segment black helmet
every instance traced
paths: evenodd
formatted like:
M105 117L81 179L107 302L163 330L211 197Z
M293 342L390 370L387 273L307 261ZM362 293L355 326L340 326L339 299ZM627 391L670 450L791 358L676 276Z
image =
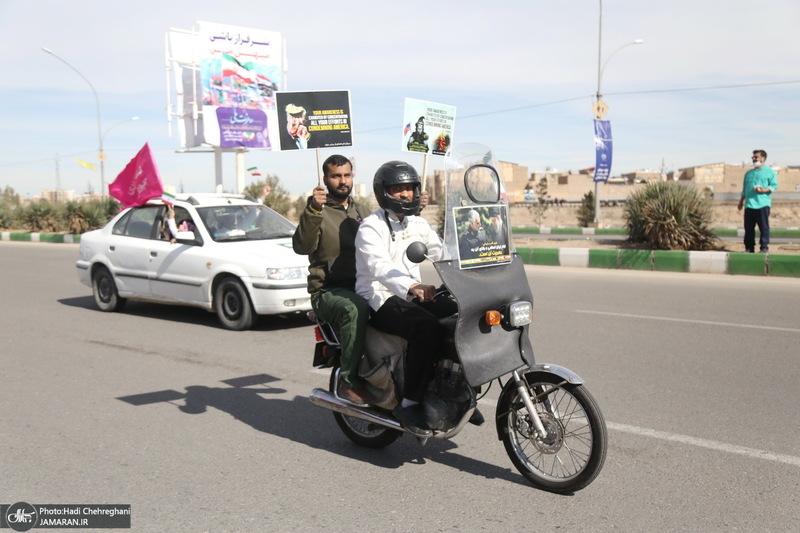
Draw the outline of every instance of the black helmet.
M400 216L418 215L421 196L421 182L417 172L410 164L400 161L391 161L381 165L375 174L373 182L373 191L380 207ZM412 184L414 188L414 199L410 201L401 201L389 195L387 190L390 185Z

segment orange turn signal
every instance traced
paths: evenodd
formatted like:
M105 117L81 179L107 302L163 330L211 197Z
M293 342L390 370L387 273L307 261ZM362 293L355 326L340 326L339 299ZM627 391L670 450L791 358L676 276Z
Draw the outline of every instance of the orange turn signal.
M501 324L502 319L502 315L499 311L495 310L485 312L485 321L487 325L492 326Z

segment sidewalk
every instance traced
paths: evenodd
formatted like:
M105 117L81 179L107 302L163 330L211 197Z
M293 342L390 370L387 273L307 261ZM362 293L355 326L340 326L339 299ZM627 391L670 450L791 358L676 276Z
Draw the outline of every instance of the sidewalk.
M800 254L756 254L710 251L684 251L566 248L542 248L516 247L525 264L537 265L661 271L678 272L791 277L800 277ZM1 241L62 243L80 243L80 235L12 232L0 232ZM596 229L591 228L513 228L513 233L544 233L571 235L624 235L626 230L619 228ZM771 232L774 237L800 238L800 230L774 228ZM736 236L743 230L714 230L719 236Z

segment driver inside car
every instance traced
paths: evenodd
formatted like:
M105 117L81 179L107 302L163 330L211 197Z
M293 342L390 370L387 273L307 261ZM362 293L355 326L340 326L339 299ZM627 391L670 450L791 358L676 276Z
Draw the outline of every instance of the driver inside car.
M436 286L422 283L419 266L405 257L406 250L411 243L419 241L427 246L429 257L435 261L445 259L446 252L442 241L425 219L417 215L422 197L420 179L416 170L406 162L392 161L382 165L374 175L373 190L380 207L364 219L356 237L356 292L368 301L371 309L371 324L379 330L402 337L408 342L404 371L404 396L394 411L394 415L408 431L420 438L429 438L433 434L425 421L422 403L438 355L445 331L438 318L449 316L457 311L457 304L449 298L434 298Z

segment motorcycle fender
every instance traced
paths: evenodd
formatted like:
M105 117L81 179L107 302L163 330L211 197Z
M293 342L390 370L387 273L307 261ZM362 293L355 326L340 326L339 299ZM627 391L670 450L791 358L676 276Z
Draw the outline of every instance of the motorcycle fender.
M556 375L556 376L560 377L571 384L579 385L584 383L581 377L572 371L562 366L548 363L538 363L533 365L532 365L526 373L535 372L544 372Z
M563 366L547 363L537 363L528 368L521 377L524 377L530 374L543 373L554 375L570 384L577 385L583 384L582 378L572 371ZM508 394L513 394L516 385L513 379L509 379L506 383L501 394L501 399ZM498 411L495 416L497 433L498 439L502 440L502 433L505 429L500 426L500 416L502 414ZM503 402L498 399L498 406Z

